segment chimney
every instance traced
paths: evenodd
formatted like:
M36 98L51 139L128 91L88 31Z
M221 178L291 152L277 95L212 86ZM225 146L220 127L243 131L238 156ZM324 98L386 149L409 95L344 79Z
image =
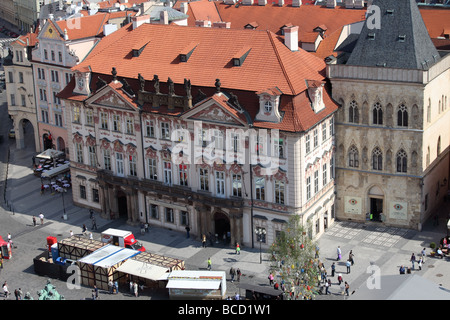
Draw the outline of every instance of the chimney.
M329 8L335 8L337 4L337 0L327 0L327 2L326 7Z
M284 7L284 0L279 0L278 2L278 6L282 7L283 5Z
M169 24L168 17L168 12L165 10L164 10L160 12L160 24L168 25Z
M103 32L104 36L109 36L107 35L111 34L117 30L117 26L114 24L105 24L103 27Z
M224 3L228 5L234 5L235 4L235 0L225 0Z
M302 0L293 0L292 3L292 7L300 7L302 4Z
M253 0L242 0L242 4L245 5L253 5Z
M284 32L285 40L284 42L287 47L292 51L297 51L299 50L298 45L298 33L299 27L297 26L290 26L288 27L284 27Z
M231 24L231 22L227 22L217 21L219 22L214 22L212 25L213 27L218 28L225 28L229 29Z
M211 22L208 20L196 20L195 25L195 26L200 27L209 27L211 26Z
M64 29L64 40L69 40L68 33L67 29Z
M353 8L354 6L354 0L345 0L345 7L348 8Z
M261 6L265 6L267 4L267 0L258 0L258 5Z
M188 4L187 2L183 2L182 4L181 2L180 11L181 12L185 14L187 14L188 10Z
M148 15L144 15L140 16L137 16L131 17L132 24L133 28L133 30L137 28L141 25L145 23L150 23L150 16Z

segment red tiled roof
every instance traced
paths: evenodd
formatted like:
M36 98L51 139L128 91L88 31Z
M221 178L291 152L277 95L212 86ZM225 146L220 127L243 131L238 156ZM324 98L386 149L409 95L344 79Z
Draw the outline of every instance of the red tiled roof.
M444 36L444 29L450 30L450 10L446 8L440 9L431 9L422 7L419 9L429 34L431 38L435 38L439 37Z
M285 94L296 95L307 88L304 79L323 80L325 76L325 65L323 61L300 48L296 53L289 50L276 35L268 31L261 31L190 27L171 26L151 24L144 24L133 31L131 25L125 27L104 38L93 50L89 56L74 69L90 66L94 73L110 74L112 67L116 67L119 76L129 78L136 78L139 72L146 79L151 80L156 73L163 82L169 77L176 83L182 84L185 78L190 78L192 85L209 87L214 85L215 79L219 78L223 88L257 91L276 86ZM233 68L232 59L243 47L252 47L242 66ZM198 44L187 62L180 62L179 55L187 46L194 42ZM144 38L151 40L138 57L132 57L131 50L137 42L142 42Z
M25 35L23 35L13 42L11 43L13 44L17 44L23 46L30 46L32 47L36 45L38 41L37 36L39 35L36 33L28 33Z

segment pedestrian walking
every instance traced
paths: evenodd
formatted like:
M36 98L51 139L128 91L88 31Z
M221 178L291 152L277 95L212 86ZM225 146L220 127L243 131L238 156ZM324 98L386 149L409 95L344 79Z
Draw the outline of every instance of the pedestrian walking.
M348 297L349 295L349 289L350 287L348 283L346 281L345 283L345 292Z
M349 274L351 270L350 271L351 267L351 263L350 260L347 260L346 264L347 270L347 274Z
M43 213L40 213L39 216L41 224L42 226L44 222L44 217Z
M109 290L109 294L113 294L114 290L114 284L112 280L109 280L108 285Z
M418 261L418 264L419 270L422 270L422 265L423 261L422 263L422 257L420 257Z
M205 248L206 248L206 236L204 233L202 236L202 247Z
M353 250L350 250L349 255L349 262L350 260L352 267L354 264L354 255L352 251Z
M236 243L236 254L239 255L240 253L240 249L241 251L239 243Z
M325 292L326 295L331 294L329 291L329 289L331 286L331 280L328 280L325 284L326 291Z
M10 233L8 233L7 238L8 238L8 242L12 245L12 237Z
M234 282L234 280L236 272L234 268L232 267L231 267L229 272L231 277L231 282Z
M70 236L72 237L74 234L72 230L70 230Z
M410 259L410 261L412 264L412 270L416 269L415 268L415 266L416 258L414 253L412 253L412 255Z
M91 240L93 240L93 236L91 232L89 235L89 240L93 241Z
M186 237L189 238L190 238L190 228L188 224L185 228L186 232Z
M208 258L207 263L207 269L210 270L211 270L212 266L212 263L211 258Z
M273 285L274 281L274 277L272 273L270 273L268 277L269 280L269 284L270 286Z
M332 276L333 278L335 275L335 263L333 262L331 266Z
M10 294L6 280L3 284L2 289L3 289L4 297L7 298Z
M99 299L99 290L97 286L95 284L94 286L95 300Z
M426 249L427 248L423 248L422 253L421 251L422 259L422 263L425 263Z
M237 281L240 282L241 272L239 268L237 268L236 273L237 277Z
M138 283L136 282L134 282L133 288L135 297L138 297Z
M82 228L82 232L85 236L87 234L85 234L87 230L87 228L85 224L83 224Z
M315 258L318 259L319 257L319 251L320 249L318 245L316 245L315 250Z
M340 246L338 246L337 249L337 261L341 260L342 256L342 254L341 256L342 252L340 248Z
M34 228L36 225L36 217L34 216L32 218Z
M340 286L343 281L342 274L339 274L338 277L338 282Z
M92 230L97 230L97 226L95 217L93 217L92 220Z

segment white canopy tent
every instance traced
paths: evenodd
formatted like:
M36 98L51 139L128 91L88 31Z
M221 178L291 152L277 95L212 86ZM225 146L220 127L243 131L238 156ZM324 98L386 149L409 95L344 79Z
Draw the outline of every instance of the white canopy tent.
M165 275L170 269L150 264L145 262L139 261L133 259L129 259L117 269L117 271L139 277L147 279L154 281L163 280L167 278Z
M44 178L51 178L56 176L67 171L69 171L70 167L70 165L68 162L67 164L63 164L59 166L49 170L42 173L41 177Z
M64 152L52 149L48 149L36 156L36 158L48 159L52 159L57 158L65 154L64 153Z

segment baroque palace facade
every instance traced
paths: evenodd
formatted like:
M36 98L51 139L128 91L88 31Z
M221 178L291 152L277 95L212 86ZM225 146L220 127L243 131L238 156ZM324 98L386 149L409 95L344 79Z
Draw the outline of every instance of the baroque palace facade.
M334 114L338 106L330 97L325 79L325 62L298 48L298 27L287 27L285 44L269 31L236 30L219 28L185 27L132 23L103 39L83 62L73 68L75 76L70 83L58 96L66 102L73 194L75 204L99 210L103 217L114 219L125 217L130 224L145 223L181 231L189 226L193 235L216 234L221 239L225 235L232 245L236 242L248 246L258 241L255 230L263 231L262 242L265 247L271 244L293 214L298 214L308 226L308 236L317 237L334 221Z
M392 1L381 0L372 2L380 8L379 15L380 28L371 28L366 22L350 54L339 56L336 64L328 65L328 76L332 83L333 97L341 106L336 118L337 161L336 166L336 204L339 219L365 221L370 213L375 221L382 221L387 225L420 229L423 223L440 205L447 194L449 171L450 116L448 100L450 96L450 53L437 51L429 36L414 0Z

